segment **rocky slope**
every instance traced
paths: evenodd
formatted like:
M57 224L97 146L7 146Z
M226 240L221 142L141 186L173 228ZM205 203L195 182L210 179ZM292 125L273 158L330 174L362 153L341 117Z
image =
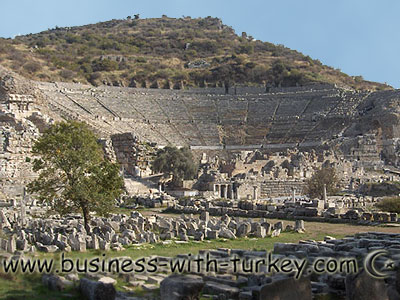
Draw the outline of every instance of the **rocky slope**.
M17 37L13 39L0 39L0 63L31 79L46 81L63 81L89 83L95 85L103 84L117 86L168 88L215 86L242 84L249 85L288 86L306 85L312 83L328 83L344 85L360 90L374 90L391 89L387 85L363 80L361 76L351 77L316 60L283 46L257 40L245 33L238 36L231 27L224 25L220 19L210 17L194 19L188 17L177 19L165 17L154 19L143 19L128 18L124 20L114 20L85 26L50 29L44 32Z

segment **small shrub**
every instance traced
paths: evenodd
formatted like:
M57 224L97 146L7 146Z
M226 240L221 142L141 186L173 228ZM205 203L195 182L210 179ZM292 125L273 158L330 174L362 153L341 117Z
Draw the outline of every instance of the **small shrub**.
M107 59L102 59L104 60L97 59L99 60L94 60L92 63L92 67L93 71L110 71L117 70L119 66L117 62Z
M23 66L24 69L28 72L32 74L33 74L41 70L42 67L41 66L38 62L29 62L24 65Z
M59 71L59 75L63 78L68 80L73 78L75 74L73 71L66 69Z
M141 63L147 63L147 59L144 57L138 57L137 59L136 57L136 62Z

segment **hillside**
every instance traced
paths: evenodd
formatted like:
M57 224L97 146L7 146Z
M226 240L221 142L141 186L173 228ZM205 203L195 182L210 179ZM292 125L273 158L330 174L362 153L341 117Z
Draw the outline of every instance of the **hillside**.
M174 88L214 86L231 86L235 84L279 86L299 86L314 83L332 83L348 86L358 90L376 90L391 89L391 86L363 80L361 76L351 77L318 61L286 47L256 40L244 32L239 37L231 27L222 24L220 19L210 17L194 19L187 17L180 19L164 17L155 19L139 19L129 17L125 20L114 20L86 26L50 29L41 33L19 36L13 39L0 39L0 64L28 78L43 81L57 81L89 83L96 86L103 85L161 88Z

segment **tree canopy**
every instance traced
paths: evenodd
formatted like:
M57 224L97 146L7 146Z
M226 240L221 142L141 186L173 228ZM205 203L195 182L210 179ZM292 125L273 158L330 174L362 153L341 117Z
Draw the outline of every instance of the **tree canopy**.
M192 179L196 176L197 170L197 165L194 163L192 154L188 148L183 148L179 149L172 146L168 146L163 149L159 150L155 159L152 165L152 170L155 172L161 172L167 175L172 175L173 177L172 184L175 186L179 185L180 181L183 179L187 180Z
M330 195L334 194L337 190L337 186L338 180L335 169L331 167L324 167L317 170L313 175L306 183L305 193L311 198L316 198L323 199L323 193L324 183L326 186L327 194Z
M400 213L400 197L391 197L389 198L385 198L381 200L375 205L378 209L386 212L395 213Z
M33 162L33 170L40 175L28 185L29 192L34 193L39 200L49 203L54 210L61 214L78 211L82 212L87 229L90 217L89 212L94 211L102 215L107 214L112 208L115 200L122 192L124 184L122 178L119 174L119 166L104 158L103 151L94 134L84 123L73 121L55 123L35 142L32 152L36 157Z

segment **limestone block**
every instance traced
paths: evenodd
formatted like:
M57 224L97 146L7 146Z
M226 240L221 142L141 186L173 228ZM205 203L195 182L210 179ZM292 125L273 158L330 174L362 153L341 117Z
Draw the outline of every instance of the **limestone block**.
M345 280L346 287L346 291L347 299L352 300L361 300L365 299L374 300L389 300L387 292L387 288L384 280L374 278L369 275L364 271L353 276L351 275L346 276L346 282Z
M310 279L303 277L297 280L292 277L288 277L290 278L286 278L274 281L273 282L262 286L259 291L256 291L256 298L252 299L262 300L273 299L290 300L294 299L299 300L307 300L312 299L312 295L311 284Z
M116 296L116 291L113 285L114 284L109 283L97 282L84 278L83 277L80 281L79 289L84 297L89 300L114 300Z
M185 298L190 299L197 299L204 286L204 283L202 277L193 275L171 275L163 280L160 285L160 292L161 300L180 300Z
M209 281L204 285L203 292L205 294L209 294L218 296L222 294L225 295L226 299L237 299L239 294L239 288L235 287L210 281Z
M249 223L242 223L238 228L237 232L237 236L239 237L243 237L247 236L250 232L251 231L251 227Z

